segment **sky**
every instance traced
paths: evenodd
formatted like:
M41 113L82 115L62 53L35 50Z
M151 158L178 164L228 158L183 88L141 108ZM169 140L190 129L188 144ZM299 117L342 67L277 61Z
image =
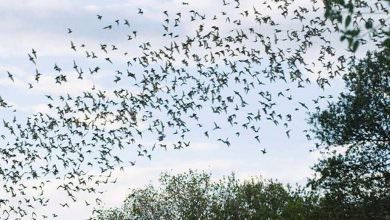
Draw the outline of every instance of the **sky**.
M73 60L83 60L83 54L74 53L70 48L70 42L84 42L89 45L98 45L103 42L126 44L126 29L119 29L108 33L101 28L117 19L129 19L132 28L139 30L139 35L157 44L161 43L161 23L164 17L163 11L189 11L188 7L200 10L207 14L220 10L221 1L189 1L189 6L183 5L181 1L166 0L162 1L152 0L141 1L129 0L96 1L88 0L83 1L67 0L22 0L18 1L0 0L0 26L2 34L0 36L0 96L9 101L17 110L18 117L25 117L37 112L50 112L45 103L45 94L62 95L67 93L80 94L87 88L97 87L111 91L117 85L106 80L112 70L110 66L104 66L102 75L81 80L70 77L70 82L62 86L55 85L51 80L52 65L71 66ZM171 149L154 152L152 159L137 159L137 166L127 166L124 172L116 170L113 175L117 177L117 183L102 187L105 191L102 197L102 207L110 207L119 206L125 198L129 188L142 187L150 183L157 184L158 177L161 172L180 173L190 169L209 172L216 178L234 173L243 180L252 176L276 179L283 183L296 184L305 184L307 179L313 175L310 167L321 157L318 151L310 152L316 142L307 140L303 131L310 128L306 123L306 111L295 111L293 115L291 138L287 137L284 130L269 123L261 123L261 146L244 134L237 138L230 138L231 146L227 147L213 138L205 138L200 131L191 133L191 147L178 150ZM55 201L63 201L65 196L55 190L55 185L48 187L46 193L55 202L47 207L42 208L41 212L54 211L59 213L58 219L85 219L91 215L92 207L86 207L83 202L71 204L69 208L62 209ZM340 79L336 79L331 89L322 90L314 82L303 89L292 88L291 92L292 96L303 102L309 103L320 95L336 94L344 88ZM34 82L35 66L27 59L32 47L38 51L39 65L43 73L41 83L30 90L27 85ZM297 101L290 103L279 100L278 108L288 113L298 106ZM195 27L187 23L179 32L184 33L193 31ZM114 55L113 61L121 65L126 62L118 55ZM312 55L316 53L316 47L308 53L306 58L309 62ZM14 83L8 79L7 71L14 73ZM268 89L275 90L286 85L274 84ZM138 45L127 45L130 52L135 51ZM11 117L11 113L0 110L4 118ZM138 8L142 8L145 13L142 17L137 15ZM244 6L251 8L251 4L261 4L242 1ZM212 115L205 113L206 120L215 120ZM235 132L228 129L220 132L228 135ZM104 15L102 21L97 20L96 14ZM267 150L267 154L260 153L264 146ZM337 41L338 36L331 36L332 40ZM81 198L86 199L91 195L85 194ZM341 45L337 48L341 51L345 48ZM73 33L69 34L67 28L71 28ZM303 5L311 3L302 0ZM152 142L145 137L144 142ZM215 23L222 28L224 24Z

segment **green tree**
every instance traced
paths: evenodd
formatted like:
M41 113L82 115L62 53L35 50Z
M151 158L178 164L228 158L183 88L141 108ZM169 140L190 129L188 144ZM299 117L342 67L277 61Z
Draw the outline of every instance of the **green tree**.
M344 77L347 89L346 93L341 93L337 102L330 103L327 109L313 114L310 121L314 127L313 131L322 144L317 147L325 146L326 152L331 153L330 157L322 160L313 167L318 176L310 182L314 189L321 190L325 196L323 205L333 214L331 219L390 219L390 213L390 80L390 60L385 49L383 52L368 53L366 57L354 66L352 71Z
M390 34L388 25L389 1L330 0L324 1L326 7L325 16L334 22L342 34L341 40L347 40L351 51L357 51L359 45L363 43L374 43L377 47L371 48L372 52L368 52L366 57L349 65L349 72L343 76L346 84L346 92L340 94L338 101L330 103L326 109L312 114L310 122L314 127L313 131L320 143L317 147L324 147L327 157L315 165L316 177L309 182L314 189L324 193L321 206L329 215L329 219L389 219L390 201L390 81Z
M223 220L232 219L315 219L318 208L318 197L303 190L299 189L294 190L290 187L286 186L274 181L267 181L259 178L242 181L236 179L234 175L213 182L209 174L190 171L191 172L176 175L162 174L160 180L161 185L159 189L151 186L141 189L133 189L121 208L117 208L105 210L99 210L95 218L100 220L149 219L187 219L191 220L208 219L219 219Z

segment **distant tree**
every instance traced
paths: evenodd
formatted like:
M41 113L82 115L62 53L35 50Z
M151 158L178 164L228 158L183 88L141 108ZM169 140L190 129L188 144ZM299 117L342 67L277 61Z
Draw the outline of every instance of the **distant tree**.
M212 182L211 175L204 173L191 172L176 175L162 174L160 180L161 187L157 188L151 186L141 189L133 189L121 208L116 208L105 210L99 210L95 219L101 220L162 219L178 220L181 219L196 220L203 219L219 219L223 220L230 219L302 219L315 219L318 201L318 197L298 189L295 190L288 186L284 186L278 182L265 180L259 178L239 181L234 175Z
M314 127L313 131L321 142L318 147L324 146L326 152L332 155L314 165L314 169L317 173L317 177L310 182L313 188L322 191L325 195L324 205L331 209L332 219L390 219L390 60L386 50L380 52L368 53L366 57L354 66L352 71L344 76L347 88L346 92L340 94L338 102L329 103L328 109L312 114L311 122Z

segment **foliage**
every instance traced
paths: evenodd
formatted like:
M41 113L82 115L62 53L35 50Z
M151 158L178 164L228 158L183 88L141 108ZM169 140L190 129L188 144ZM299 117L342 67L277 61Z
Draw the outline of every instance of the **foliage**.
M317 174L317 178L311 181L312 188L320 190L325 194L325 200L334 214L333 219L389 219L390 215L390 107L390 60L387 51L368 53L366 57L354 66L352 71L344 76L348 92L341 93L337 102L329 103L328 109L312 114L311 121L314 127L313 131L322 144L317 147L325 146L326 152L333 152L330 157L322 160L313 167Z
M349 71L343 77L346 84L346 92L340 94L338 101L330 103L326 110L319 110L311 115L310 123L314 126L312 130L320 142L317 146L318 148L325 147L326 157L318 162L313 168L317 175L309 183L313 189L325 194L322 200L322 207L329 215L329 219L390 219L390 93L390 30L388 26L389 1L326 1L326 17L337 23L343 24L341 41L347 39L351 50L356 51L360 43L366 43L365 35L369 35L369 42L374 42L378 47L367 53L366 57L349 65ZM365 28L366 32L362 33Z
M141 189L133 189L121 208L103 210L99 210L96 219L102 220L147 219L169 219L173 220L178 219L219 219L223 220L230 219L302 219L315 219L318 205L318 197L303 190L286 187L279 183L271 180L267 181L259 178L242 181L238 180L234 175L212 182L211 175L204 173L199 173L191 171L187 173L175 175L163 174L160 179L161 186L157 189L151 186Z
M341 41L347 40L349 48L354 52L358 49L359 45L368 41L376 42L379 47L390 49L390 28L388 27L389 19L389 11L390 1L388 0L383 1L379 0L372 1L360 0L324 0L325 8L325 17L334 22L338 30L342 31ZM369 38L367 41L367 34Z

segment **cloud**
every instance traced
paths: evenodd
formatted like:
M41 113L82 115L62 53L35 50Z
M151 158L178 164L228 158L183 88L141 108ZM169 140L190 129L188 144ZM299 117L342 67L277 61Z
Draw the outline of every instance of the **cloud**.
M0 2L0 5L1 11L13 11L11 10L26 11L31 12L35 14L35 16L42 16L46 15L50 13L54 13L60 11L70 11L76 6L72 1L62 0L33 0L35 1L25 0L14 1L10 0L5 0Z
M86 5L82 7L87 11L96 13L97 12L102 8L98 7L100 6L94 5L90 4L92 5Z

